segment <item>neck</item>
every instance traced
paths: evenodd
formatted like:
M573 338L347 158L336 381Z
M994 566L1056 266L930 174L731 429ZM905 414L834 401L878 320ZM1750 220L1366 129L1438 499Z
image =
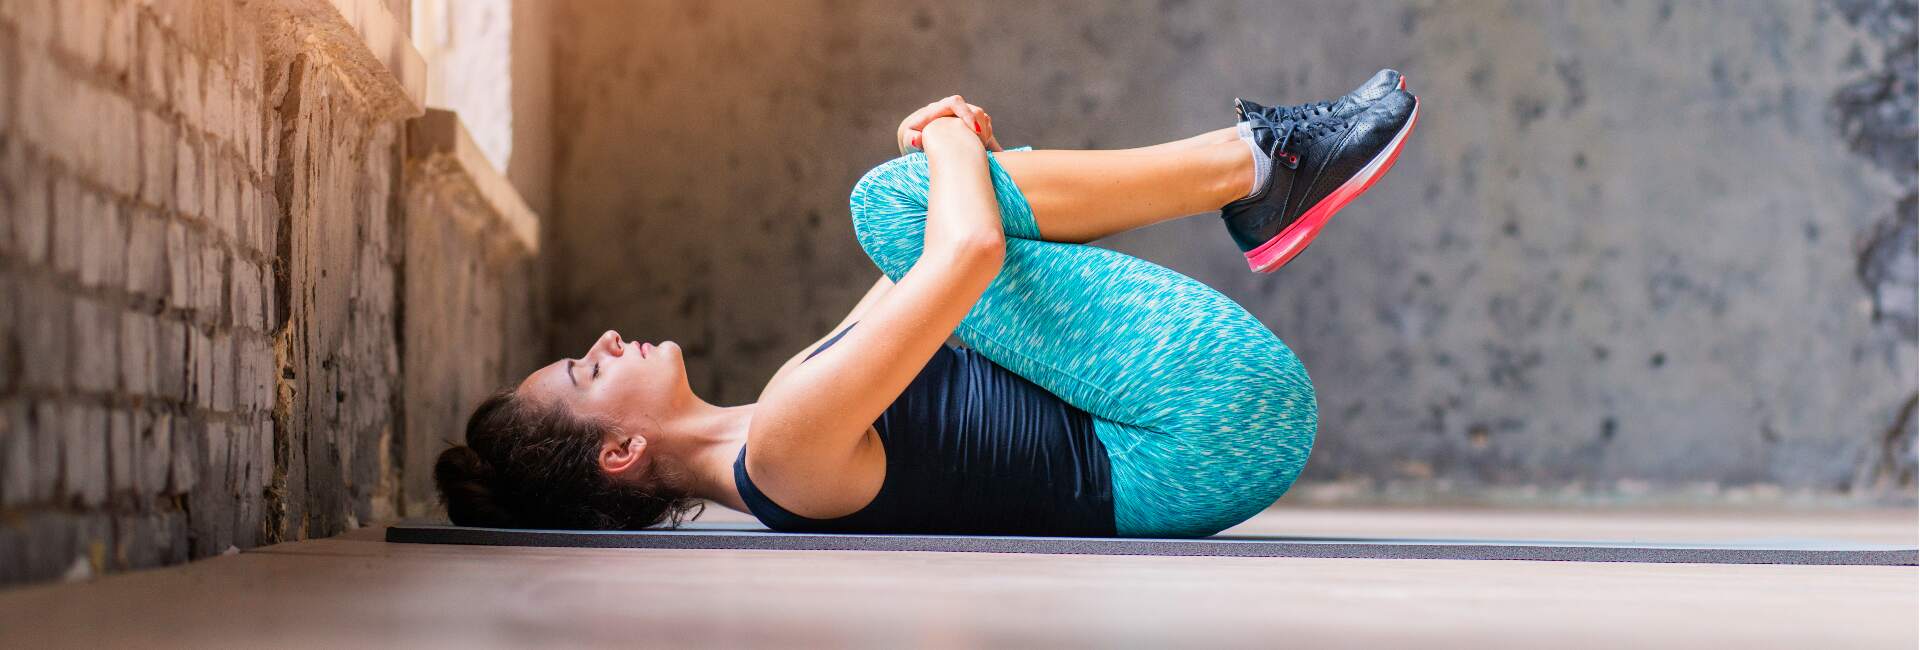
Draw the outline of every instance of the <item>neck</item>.
M744 512L746 508L733 481L733 463L740 449L746 442L755 404L726 407L716 406L694 397L673 421L661 424L674 432L660 441L671 445L657 450L673 461L684 473L689 483L686 487L694 496L710 500Z

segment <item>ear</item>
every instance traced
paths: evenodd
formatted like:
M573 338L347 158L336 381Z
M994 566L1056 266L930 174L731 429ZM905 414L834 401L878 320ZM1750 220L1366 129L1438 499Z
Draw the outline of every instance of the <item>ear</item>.
M641 466L641 462L647 452L647 441L642 436L633 436L605 441L598 458L601 468L610 474L623 475Z

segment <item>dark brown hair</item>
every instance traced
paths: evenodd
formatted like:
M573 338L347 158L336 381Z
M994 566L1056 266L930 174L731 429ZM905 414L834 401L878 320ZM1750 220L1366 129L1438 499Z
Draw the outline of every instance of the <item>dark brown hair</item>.
M578 417L559 404L539 404L508 389L495 394L479 404L467 422L466 445L455 445L438 456L433 476L450 518L455 525L509 528L607 529L638 529L665 521L677 526L703 505L656 472L644 486L615 481L599 467L597 457L609 432L606 424Z

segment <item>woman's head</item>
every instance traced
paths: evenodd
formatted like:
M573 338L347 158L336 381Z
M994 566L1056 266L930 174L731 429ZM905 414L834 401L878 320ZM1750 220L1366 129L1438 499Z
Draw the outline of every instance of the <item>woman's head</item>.
M671 459L662 458L657 445L667 435L660 425L693 400L678 346L668 341L659 346L627 344L609 330L579 359L564 359L534 372L525 381L482 402L468 419L466 445L445 450L436 462L435 479L451 519L458 525L529 528L631 529L669 520L677 523L699 503L687 494L684 477Z

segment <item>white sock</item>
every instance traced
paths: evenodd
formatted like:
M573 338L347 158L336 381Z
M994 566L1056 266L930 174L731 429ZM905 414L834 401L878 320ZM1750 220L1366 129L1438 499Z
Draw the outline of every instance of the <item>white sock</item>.
M1255 141L1250 123L1243 120L1237 124L1237 131L1240 138L1247 144L1253 159L1255 171L1251 187L1248 196L1256 194L1264 187L1271 173L1272 160L1260 147Z

